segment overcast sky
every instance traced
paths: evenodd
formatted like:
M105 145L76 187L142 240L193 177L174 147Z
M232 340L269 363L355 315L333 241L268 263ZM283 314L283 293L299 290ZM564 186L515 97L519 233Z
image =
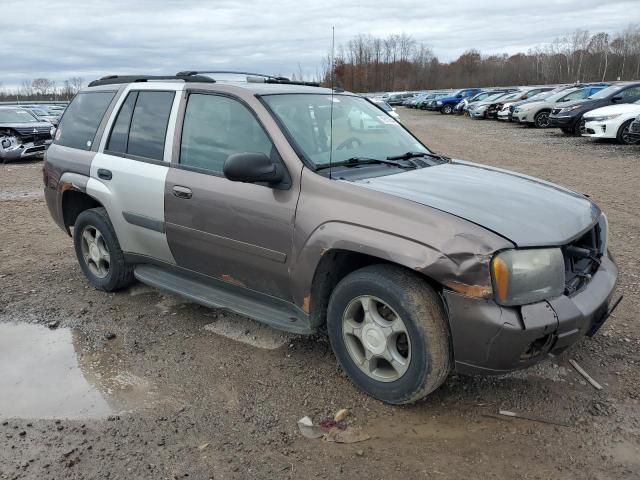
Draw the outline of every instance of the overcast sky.
M181 70L198 69L245 69L267 73L289 75L301 65L306 75L313 76L330 47L332 24L336 29L336 45L360 33L381 36L403 32L430 46L441 61L451 60L468 48L476 48L486 53L526 51L529 47L551 41L578 28L594 31L615 32L640 19L639 0L514 0L507 1L453 0L437 2L398 0L370 0L353 3L336 0L219 0L207 1L185 0L22 0L18 1L0 0L3 4L1 38L3 54L0 64L0 81L6 88L36 77L49 77L60 83L71 76L81 76L87 81L107 74L128 73L171 74Z

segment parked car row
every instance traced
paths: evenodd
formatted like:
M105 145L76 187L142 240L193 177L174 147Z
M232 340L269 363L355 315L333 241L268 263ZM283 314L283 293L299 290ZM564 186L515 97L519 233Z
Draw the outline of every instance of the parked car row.
M421 108L446 114L465 114L474 119L496 119L501 121L514 122L537 128L558 128L567 135L581 135L586 137L614 139L623 144L640 144L640 127L637 122L640 111L640 82L618 82L614 83L602 83L494 88L490 89L466 88L446 95L431 93L418 94L404 104L410 108Z

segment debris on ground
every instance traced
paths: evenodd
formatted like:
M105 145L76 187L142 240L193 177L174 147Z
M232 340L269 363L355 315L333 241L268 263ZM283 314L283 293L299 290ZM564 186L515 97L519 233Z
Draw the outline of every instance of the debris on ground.
M598 390L602 390L603 388L600 384L587 373L575 360L571 359L570 358L569 362L576 370L579 373L595 388Z
M334 427L326 434L325 439L328 442L343 443L347 444L361 442L370 439L370 436L362 431L361 429L352 427L348 427L344 430L336 427Z
M531 421L549 424L558 426L571 427L571 425L567 423L562 421L545 418L523 414L505 410L499 410L498 415L492 414L483 414L483 416L493 418L504 419L501 417L507 417L518 418Z
M301 434L307 438L313 439L322 438L325 434L325 430L320 426L314 425L310 417L306 416L298 420L298 426Z
M53 320L55 321L49 321L51 322L47 323L47 327L50 329L56 329L59 325L59 321L57 320Z
M349 415L348 409L341 409L332 417L326 417L320 421L318 425L314 425L310 417L306 416L300 419L298 422L299 429L303 436L314 439L321 438L328 442L343 443L354 443L367 440L371 437L360 429L349 426L345 420Z

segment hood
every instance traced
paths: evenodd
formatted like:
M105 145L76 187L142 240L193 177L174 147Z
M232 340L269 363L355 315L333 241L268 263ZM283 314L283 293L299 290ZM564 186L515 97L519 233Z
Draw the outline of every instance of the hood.
M0 123L0 128L9 128L17 131L23 134L33 133L34 127L41 134L45 129L47 133L51 130L52 124L48 122L40 121L41 122L17 123Z
M577 105L587 104L589 102L597 102L597 100L591 100L587 98L583 99L582 99L566 102L555 102L554 105L558 108L563 108L572 106Z
M585 114L585 118L589 117L593 117L602 115L621 114L629 114L634 115L640 113L640 104L615 104L592 110Z
M408 171L398 174L356 181L357 185L402 198L449 213L484 227L504 237L520 247L549 246L559 246L567 243L594 224L600 216L600 209L585 196L548 182L524 175L469 162L455 160L447 164Z

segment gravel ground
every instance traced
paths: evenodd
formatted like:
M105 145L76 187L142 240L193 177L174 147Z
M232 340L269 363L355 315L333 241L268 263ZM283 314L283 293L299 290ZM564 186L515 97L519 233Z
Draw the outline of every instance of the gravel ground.
M596 338L585 339L560 357L548 359L532 369L500 377L483 378L454 376L424 402L408 407L386 406L358 392L339 370L325 338L286 336L219 310L209 310L139 285L113 295L90 289L76 263L70 239L51 222L41 192L40 162L0 165L0 479L121 478L173 479L326 478L406 479L511 478L536 479L640 479L640 327L638 323L640 276L640 148L566 137L552 130L539 131L514 125L398 109L405 124L436 151L452 156L517 170L569 186L593 197L608 214L611 226L611 246L621 269L619 290L626 298ZM295 422L305 414L319 420L341 408L350 409L349 424L360 428L372 438L362 443L340 444L302 438ZM574 358L605 388L596 391L567 362ZM492 416L502 408L557 423L549 423Z

